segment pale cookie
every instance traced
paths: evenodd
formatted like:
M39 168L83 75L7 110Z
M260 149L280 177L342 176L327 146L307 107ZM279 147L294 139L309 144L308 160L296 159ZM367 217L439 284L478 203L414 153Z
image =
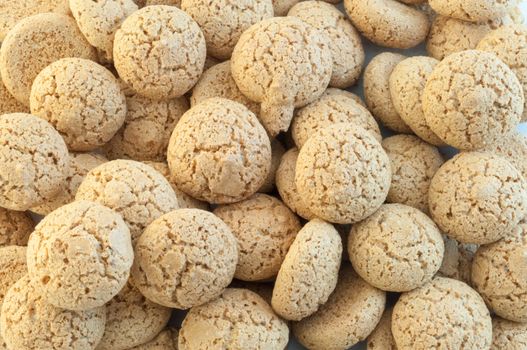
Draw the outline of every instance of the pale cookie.
M523 89L525 97L527 93L527 26L520 24L504 26L493 31L486 35L478 44L477 49L494 53L506 64L507 64L516 75ZM523 110L522 121L527 121L527 99Z
M368 107L361 97L349 91L341 89L335 88L328 88L323 94L322 96L331 95L341 95L352 99L359 104L366 108Z
M342 88L346 88L356 83L360 76L365 57L364 51L359 33L347 19L343 13L334 6L321 1L304 1L297 4L288 12L288 16L294 16L299 18L319 30L329 38L329 44L333 59L333 71L329 85L335 87Z
M349 264L344 264L341 270L337 286L326 303L313 315L293 324L293 332L301 344L310 349L316 350L337 349L344 350L365 339L374 329L381 318L386 303L386 293L369 285L356 274Z
M367 350L397 350L391 329L393 308L390 308L385 310L379 322L373 332L368 336L367 341Z
M263 194L256 194L244 201L219 207L214 210L214 214L224 221L231 229L237 240L239 249L239 258L234 277L241 280L250 281L268 280L276 276L285 257L301 226L297 217L286 205L276 198Z
M272 0L273 7L275 16L286 16L290 9L295 5L302 0Z
M115 33L122 23L129 15L138 10L138 6L131 0L113 0L97 1L75 0L69 0L70 8L80 30L90 44L102 52L104 59L111 62L113 57L113 42Z
M294 108L299 108L311 102L320 96L328 86L332 74L333 62L328 39L323 33L296 17L277 17L264 20L252 26L242 34L233 52L231 62L231 73L241 92L251 100L262 103L260 117L264 126L272 137L283 131L287 131L292 120ZM261 52L268 52L264 56Z
M18 246L7 246L0 248L0 306L2 303L6 294L12 285L27 274L26 253L27 248Z
M266 193L272 192L275 188L275 182L276 174L282 158L286 151L284 147L281 142L276 139L271 139L271 165L270 170L263 184L257 192Z
M30 105L32 114L47 120L63 137L69 149L73 151L91 151L107 143L123 124L126 114L126 100L117 80L109 70L90 60L78 58L63 58L44 68L36 77L31 88Z
M181 8L197 22L203 32L205 38L207 49L207 53L211 56L223 60L229 59L235 46L243 32L253 25L265 19L273 17L273 5L271 0L251 0L237 1L233 2L229 0L216 0L213 5L207 0L181 0Z
M238 259L238 247L236 239L231 230L222 220L211 213L196 209L179 209L163 215L148 225L135 245L135 258L131 274L132 284L137 288L150 300L158 304L177 309L188 309L194 306L201 305L218 297L231 282L235 272Z
M325 94L317 100L297 110L291 126L291 134L298 148L302 148L308 138L314 135L320 130L326 127L339 123L354 123L360 126L370 133L377 141L381 142L382 138L380 130L376 121L368 110L353 99L342 94Z
M413 133L408 125L406 125L397 112L393 104L389 86L389 78L395 66L406 58L402 55L388 52L384 52L374 57L367 66L364 72L363 78L365 102L373 115L378 121L388 128L400 133Z
M471 22L481 22L503 17L512 11L519 1L515 0L429 0L430 5L434 11L441 15Z
M514 231L499 241L492 244L481 246L477 251L472 263L472 280L474 287L482 296L491 310L501 317L516 322L527 322L527 281L525 277L527 269L527 263L525 259L527 252L527 223L524 221L515 227Z
M382 145L390 160L392 175L392 179L386 202L395 203L400 203L414 207L426 213L429 211L428 195L430 183L434 175L444 162L444 160L438 149L434 146L430 145L413 135L396 135L384 139Z
M127 83L139 94L149 98L158 100L179 97L191 89L198 80L203 70L206 56L205 40L202 32L196 22L186 13L174 6L157 5L145 7L135 12L125 20L115 34L114 47L114 63L120 77Z
M138 95L134 95L126 98L127 112L122 128L115 135L104 147L106 155L111 159L132 159L142 161L162 161L166 160L166 152L170 136L175 126L181 117L189 108L189 104L186 97L182 97L164 100L154 100Z
M3 208L0 208L0 247L13 245L26 246L30 235L34 228L35 224L29 214L25 212L15 211Z
M439 61L433 58L424 56L414 56L406 59L397 64L389 78L389 89L395 109L403 121L411 128L413 132L423 140L433 145L439 146L443 146L444 142L436 135L432 132L426 122L422 107L422 93L429 76Z
M245 289L234 289L228 288L219 298L201 306L192 308L185 318L179 333L178 350L208 349L225 349L234 350L257 349L286 349L289 337L289 330L286 323L277 316L266 302L255 293Z
M444 244L441 233L433 221L427 216L417 209L400 204L385 204L375 213L352 227L348 242L348 253L352 264L356 272L364 279L373 286L386 291L401 292L409 291L421 286L431 280L441 266L444 254Z
M0 164L0 206L10 209L23 211L52 199L59 191L66 177L69 164L69 158L66 145L58 132L46 121L30 114L20 113L0 115Z
M181 0L146 0L145 2L145 6L158 5L168 5L175 6L179 8L181 7Z
M520 121L523 110L524 100L522 88L515 74L500 60L494 54L475 50L469 50L452 54L439 63L430 75L423 92L423 108L427 124L433 132L449 145L464 150L474 150L482 148L497 141L515 128Z
M342 242L339 234L332 225L319 219L312 219L298 233L287 253L278 273L273 291L272 304L274 310L285 319L298 321L316 312L326 302L336 286L341 262L342 248Z
M44 349L67 350L73 349L80 350L93 350L99 342L105 329L106 315L106 310L104 306L84 311L71 311L58 308L47 303L41 296L39 287L31 282L30 278L26 275L13 285L6 294L2 307L0 321L1 332L8 349L16 349L37 350Z
M3 41L0 50L0 72L6 88L17 100L25 105L29 106L29 101L32 83L39 72L50 64L62 58L69 57L76 57L96 60L96 50L90 46L78 28L74 19L64 14L50 13L42 13L22 20L10 31Z
M496 241L510 234L527 213L527 185L520 172L505 159L490 153L468 152L457 155L445 163L436 173L430 185L429 196L430 212L432 217L442 231L452 238L463 243L488 244Z
M229 288L240 288L247 289L257 294L265 300L269 305L271 304L273 288L274 285L272 283L254 282L248 282L234 279Z
M438 273L438 275L458 280L471 285L471 278L472 262L475 254L479 246L475 244L461 243L444 235L444 241L445 251L443 261Z
M495 316L492 321L493 329L493 336L491 350L501 350L505 349L510 350L523 350L527 348L527 323L519 323L506 320Z
M395 0L344 0L344 6L347 13L355 27L369 40L378 45L393 48L405 49L413 47L424 41L428 32L430 24L428 17L425 13L416 8L401 3Z
M0 115L4 114L13 113L30 113L30 108L24 104L15 99L7 89L3 83L0 77Z
M158 334L155 338L145 344L139 345L129 349L130 350L177 350L178 340L177 332L170 329L165 329Z
M169 142L167 158L169 167L173 178L178 188L195 198L217 204L237 202L248 197L257 191L263 184L270 170L271 162L271 148L269 138L255 115L244 106L236 102L221 98L210 98L195 106L185 113L175 128Z
M518 131L514 130L509 134L495 143L486 147L481 151L489 152L505 158L520 171L525 180L527 177L527 137Z
M380 144L371 133L356 124L348 123L339 123L320 130L308 139L300 151L296 166L295 183L304 204L308 206L309 210L322 219L335 223L344 224L357 222L374 213L386 199L390 187L391 179L390 160Z
M145 298L136 288L127 283L124 287L107 305L107 319L105 332L96 350L127 350L131 348L148 342L155 338L160 331L164 329L168 322L172 313L171 309L165 307L154 303Z

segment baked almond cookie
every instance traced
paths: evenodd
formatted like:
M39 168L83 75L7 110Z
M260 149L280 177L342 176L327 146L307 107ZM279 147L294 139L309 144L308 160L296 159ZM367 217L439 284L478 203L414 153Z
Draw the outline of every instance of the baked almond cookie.
M444 235L444 241L445 251L443 261L438 273L438 275L462 281L470 285L472 284L471 279L472 262L475 254L479 246L475 244L461 243Z
M221 60L229 59L235 46L243 32L251 26L265 19L273 17L273 5L271 0L246 0L242 2L232 2L228 0L216 0L213 5L209 2L205 0L181 0L181 8L197 22L203 32L205 38L208 54Z
M174 6L156 5L145 7L131 14L122 24L115 34L113 55L115 67L121 78L127 83L139 94L149 98L158 100L179 97L183 95L193 87L198 80L203 70L206 56L205 38L197 23L186 13Z
M368 284L355 273L349 264L344 264L341 269L338 284L326 303L314 314L298 322L293 323L293 332L301 344L310 349L347 349L365 339L372 332L382 316L386 300L386 293Z
M457 155L445 163L436 173L431 182L429 193L430 214L441 230L450 237L462 243L488 244L496 241L512 233L517 224L527 215L527 185L520 172L505 159L490 153L472 152L465 152Z
M426 143L414 135L396 135L384 139L381 144L389 158L392 172L392 179L386 202L395 203L399 203L414 207L426 213L429 211L428 195L430 183L434 175L444 162L443 158L436 147Z
M35 224L30 216L27 212L23 212L10 210L4 208L0 208L0 247L16 245L19 246L26 246L30 235L34 228Z
M433 145L441 146L445 143L431 130L426 121L422 107L422 93L429 76L439 61L433 58L424 56L415 56L405 59L397 64L389 78L389 88L393 104L397 112L401 118L412 130L415 134L425 141Z
M527 266L525 259L527 252L527 223L523 221L516 226L513 232L502 239L492 244L481 246L474 257L472 267L472 280L474 287L481 295L491 310L499 316L508 320L518 322L527 322L527 282L525 278L525 273Z
M492 341L491 350L509 349L512 350L521 350L527 348L527 323L521 323L509 321L495 316L492 321L493 338Z
M520 171L524 178L527 179L527 137L515 130L508 135L497 142L481 150L483 151L493 153L507 159L516 169Z
M252 26L242 34L233 52L231 62L231 69L232 75L241 92L253 101L261 103L260 118L264 126L271 136L275 136L282 131L287 131L292 120L294 108L299 108L313 101L321 95L327 87L331 77L333 66L333 61L328 38L316 29L298 18L289 16L266 19ZM269 52L263 56L261 52Z
M111 62L113 57L113 42L115 33L122 23L129 15L138 10L138 7L133 0L112 0L98 1L70 0L68 4L80 30L90 44L102 52L104 59Z
M344 0L344 5L346 12L357 29L369 40L378 45L393 48L405 49L413 47L424 41L428 33L430 25L428 17L425 13L416 8L401 3L395 0Z
M518 2L517 0L429 0L429 4L437 13L441 15L471 22L481 22L503 17L512 11L517 6Z
M397 292L409 291L421 286L430 281L439 269L443 260L444 252L444 244L440 231L430 218L417 209L400 204L385 204L375 213L352 227L348 241L348 253L352 264L356 272L369 283L373 286L383 290Z
M322 96L331 95L339 95L347 97L352 99L359 104L366 108L368 108L367 107L366 103L362 100L362 98L356 94L346 90L335 88L328 88L323 94Z
M239 248L239 258L234 277L241 280L250 281L268 280L276 276L285 257L301 226L297 217L286 205L274 197L263 194L256 194L244 201L219 207L214 210L214 214L224 221L231 229L237 240Z
M283 156L286 151L284 147L281 142L276 139L271 139L271 165L270 170L265 180L263 185L259 188L258 192L266 193L272 192L275 188L275 180L277 171Z
M22 113L0 115L0 164L0 206L9 209L23 211L52 199L60 190L67 175L69 160L66 144L58 132L46 121L30 114Z
M75 57L96 60L97 56L96 51L86 40L78 28L74 19L66 15L57 13L42 13L23 19L17 23L4 39L0 51L0 72L4 84L8 91L22 104L29 106L29 101L32 83L39 72L50 64L62 58L69 57Z
M357 31L347 19L343 13L334 6L321 1L301 1L288 11L288 16L294 16L299 18L319 30L329 38L329 44L333 59L333 71L329 85L335 87L342 88L346 88L356 83L360 76L365 57L364 51L360 37Z
M257 191L263 184L270 170L271 162L271 150L269 138L255 115L244 106L236 102L221 98L210 98L195 106L185 113L175 128L169 142L167 160L173 178L178 188L195 198L216 204L237 202L248 197Z
M524 100L522 88L515 74L498 58L494 54L475 50L469 50L452 54L436 65L429 77L423 92L423 109L427 124L433 132L449 145L464 150L477 150L495 142L514 129L520 121L523 110Z
M397 350L395 342L391 329L392 317L393 310L394 309L390 308L385 310L379 322L373 332L368 336L367 341L367 350Z
M377 141L381 142L382 138L378 124L369 111L352 98L341 94L325 94L318 99L302 108L298 109L291 125L291 134L298 148L302 148L306 141L318 131L326 127L339 123L354 123L362 127L372 135Z
M234 279L229 288L240 288L247 289L259 295L263 299L270 305L271 304L273 288L274 285L272 283L258 282L250 282L238 280Z
M301 0L272 0L274 12L275 17L276 16L286 16L290 9Z
M107 303L107 319L106 326L103 337L97 347L97 350L126 350L146 343L154 339L166 326L171 316L172 310L163 306L154 303L145 298L140 292L128 282L119 293L112 300Z
M27 274L26 253L27 248L19 246L6 246L0 248L0 306L2 303L6 294L12 285Z
M364 72L363 79L365 101L368 108L376 119L385 126L390 129L400 133L413 133L411 129L400 117L393 104L389 86L389 78L397 64L404 60L406 57L399 54L388 52L384 52L374 57L367 66Z
M15 113L30 113L29 107L15 99L7 89L3 83L0 78L0 115L4 114Z
M67 350L71 349L88 350L95 349L101 338L105 329L106 315L106 310L104 306L84 311L72 311L59 308L47 303L42 297L38 286L26 275L16 282L9 290L5 296L2 306L0 321L1 332L8 349L46 349Z
M340 236L332 225L319 219L312 219L298 233L287 253L278 273L273 291L272 302L273 309L282 317L288 320L298 321L316 312L326 302L336 286L341 262L342 244Z
M483 300L478 293L464 283L456 280L440 277L436 277L424 286L409 292L402 294L394 308L392 319L392 331L398 350L453 349L489 349L492 339L492 326L490 314Z
M168 5L175 6L179 8L181 7L181 0L146 0L145 2L145 6L158 5Z
M320 130L308 139L300 151L296 166L295 183L304 204L308 206L309 210L322 219L335 223L344 224L357 222L373 214L386 199L390 187L391 179L390 160L380 144L371 133L354 123L339 123Z
M158 334L155 338L148 342L144 344L135 347L129 349L131 350L177 350L178 341L177 330L165 329Z

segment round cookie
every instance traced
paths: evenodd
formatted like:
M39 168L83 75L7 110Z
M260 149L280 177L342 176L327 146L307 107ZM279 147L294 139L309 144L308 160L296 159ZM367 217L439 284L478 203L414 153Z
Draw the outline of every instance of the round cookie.
M229 288L240 288L247 289L257 294L266 301L269 305L271 304L273 289L273 283L255 282L248 282L234 279Z
M393 310L391 307L390 309L386 309L381 318L381 319L372 333L368 336L367 341L367 350L397 350L396 346L391 329L391 323Z
M275 188L275 183L276 173L279 166L281 160L283 156L286 151L284 147L281 142L276 139L271 139L271 165L270 170L263 184L257 192L266 193L272 192Z
M438 275L458 280L466 283L472 285L471 278L472 263L475 254L479 246L475 244L461 243L444 235L444 241L445 251L443 261L438 273Z
M430 281L439 269L443 260L444 252L444 243L440 231L430 218L417 209L400 204L386 204L381 206L377 212L352 227L348 241L348 253L352 264L356 272L371 285L383 290L397 292L409 291L419 287Z
M47 303L41 296L37 285L32 283L30 278L26 275L15 283L8 291L4 299L1 312L0 323L3 338L9 349L46 349L67 350L71 349L86 350L95 349L101 338L105 329L106 315L106 310L104 306L84 311L71 311L58 308Z
M375 118L386 127L400 133L413 133L408 125L406 125L397 112L393 104L389 86L389 78L397 64L404 60L406 57L399 54L388 52L384 52L374 57L367 66L364 72L363 79L365 101L369 109Z
M69 57L76 57L96 60L97 55L95 49L91 47L79 30L74 19L64 14L52 13L42 13L24 19L17 23L4 39L0 51L0 71L4 85L7 89L17 100L25 105L29 106L29 101L32 83L39 72L50 64L62 58Z
M276 16L287 16L288 13L291 8L301 0L272 0L274 12L275 17Z
M354 25L367 39L378 45L392 48L407 49L415 46L424 41L428 32L430 24L427 15L418 9L401 3L395 0L344 0L344 5L346 12Z
M166 151L170 136L175 126L181 117L189 108L189 104L186 97L182 97L165 100L154 100L138 95L134 95L126 98L127 112L123 127L114 136L104 147L106 155L111 159L131 159L143 161L162 161L166 159Z
M473 150L480 149L498 140L514 129L519 122L523 111L524 100L522 88L515 74L500 60L494 54L475 50L469 50L452 54L439 63L430 74L422 95L423 109L427 124L433 132L449 145L464 150Z
M12 285L27 274L26 254L27 248L19 246L6 246L0 248L0 305L2 304L6 294Z
M20 113L0 115L0 164L0 206L9 209L23 211L52 199L59 191L66 177L69 161L67 147L59 133L46 121L30 114Z
M457 155L445 163L436 173L431 182L429 193L430 214L441 230L450 237L462 243L489 244L496 241L512 233L517 224L527 214L527 185L521 174L505 159L490 153L472 152L465 152Z
M320 31L327 36L329 40L329 44L333 59L333 71L329 85L335 87L342 88L346 88L356 83L360 76L365 57L364 51L360 37L357 31L347 19L343 13L338 10L335 6L321 1L302 1L292 7L288 13L288 16L298 17Z
M182 96L194 86L203 70L206 56L205 40L202 32L199 27L190 16L175 6L156 5L145 7L131 14L122 24L115 34L113 55L115 67L122 79L127 83L139 94L152 99L168 99Z
M146 164L129 160L114 160L100 165L89 172L79 187L76 194L76 200L86 200L99 203L115 211L121 215L129 228L132 239L134 243L146 227L153 221L162 215L178 208L178 200L168 181L162 175Z
M472 22L481 22L503 17L512 11L519 1L513 0L429 0L430 5L434 11L441 15L467 21Z
M273 5L271 0L246 0L242 2L232 2L229 0L215 0L213 7L210 2L203 0L181 0L181 8L197 22L203 32L205 38L207 49L207 53L211 56L223 60L229 59L235 46L243 32L253 25L265 19L273 17Z
M16 211L0 208L0 247L16 245L21 246L26 246L30 235L34 228L35 224L29 214L25 212Z
M4 114L15 113L30 113L29 107L15 99L7 89L3 83L0 77L0 115Z
M359 104L364 107L367 108L367 106L360 96L356 95L356 94L346 90L335 88L328 88L323 94L322 96L331 95L339 95L347 97L352 99Z
M332 225L319 219L312 219L298 233L288 251L277 275L272 298L272 307L280 316L288 320L298 321L314 313L326 302L336 286L341 262L342 244L340 236Z
M285 257L301 226L297 217L286 205L276 198L263 194L256 194L241 202L218 207L214 210L214 214L224 221L231 229L237 240L239 248L239 258L234 277L241 280L250 281L268 280L276 276Z
M473 259L471 276L473 285L493 311L500 317L517 322L527 322L527 283L525 276L527 265L525 258L527 254L527 223L524 221L515 227L514 231L497 242L482 246L478 249Z
M135 258L131 274L131 280L133 285L140 290L142 294L155 303L176 309L188 309L194 306L201 305L218 297L231 282L235 272L238 259L238 247L236 239L231 230L222 220L211 213L197 209L179 209L163 215L148 225L135 245Z
M430 129L425 119L422 107L422 93L428 78L434 68L439 62L434 58L423 56L416 56L405 59L397 64L389 78L389 88L393 104L397 112L401 118L412 130L415 134L425 141L433 145L439 146L443 146L444 142L436 135Z
M156 337L166 326L171 316L172 310L163 306L154 303L145 298L138 290L128 283L124 287L106 306L108 318L106 324L106 328L103 336L96 350L126 350L139 345L147 343Z
M276 17L264 20L252 26L242 34L233 52L231 62L231 73L240 91L250 99L257 102L261 102L260 118L264 126L271 136L275 136L282 131L287 131L292 120L294 108L299 108L311 102L320 96L328 86L331 77L333 66L332 54L328 44L327 37L316 29L297 17ZM263 56L261 52L269 53Z
M183 350L220 348L232 350L253 349L286 349L289 337L289 330L286 323L277 316L266 302L255 293L245 289L237 289L229 288L218 298L206 304L192 308L183 321L179 334L178 349Z
M390 187L391 179L390 160L380 144L371 133L356 124L348 123L339 123L320 130L307 140L299 153L296 166L295 183L304 204L308 206L309 210L322 219L335 223L344 224L357 222L374 213L386 199Z
M429 211L428 195L430 183L434 175L444 162L444 160L438 149L434 146L430 145L413 135L396 135L383 139L382 145L390 160L392 175L391 185L388 193L387 202L394 203L400 203L414 207L426 213Z
M492 341L491 350L498 350L502 349L515 350L521 350L527 348L527 323L522 323L512 322L495 316L492 321L493 338Z
M148 342L144 344L135 347L129 349L131 350L177 350L178 336L178 332L170 329L165 329L158 334L155 338Z
M515 130L497 142L484 148L482 151L493 153L505 158L520 171L524 178L527 179L527 137Z
M369 111L352 98L341 94L325 94L317 100L297 110L291 126L291 133L297 147L301 149L309 137L313 136L318 131L326 127L339 123L354 123L362 127L372 135L377 141L381 142L382 138L378 124Z
M173 178L178 188L195 198L217 204L237 202L248 197L254 193L263 185L270 170L271 162L271 148L269 138L255 115L244 106L236 102L221 98L211 98L195 106L185 113L176 126L169 141L167 160Z
M443 277L436 277L432 281L421 287L410 292L402 294L394 308L392 319L392 331L398 350L422 350L436 348L451 349L455 348L476 349L489 349L492 338L492 326L490 314L483 300L476 292L463 282Z
M78 58L63 58L51 64L42 70L36 77L31 88L30 105L32 114L47 120L63 137L69 149L73 151L90 151L103 145L110 140L123 124L127 112L125 95L121 90L118 82L111 72L102 66L90 60Z
M301 344L310 349L347 349L366 338L372 332L382 316L386 300L386 293L369 285L356 274L349 264L344 264L341 269L338 284L328 300L316 313L300 321L293 324L293 332Z

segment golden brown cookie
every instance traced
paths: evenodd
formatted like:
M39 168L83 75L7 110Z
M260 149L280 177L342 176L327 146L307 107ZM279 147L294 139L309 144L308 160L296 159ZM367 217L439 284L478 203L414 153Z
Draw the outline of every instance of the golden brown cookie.
M500 18L508 14L517 5L518 1L514 0L429 0L430 5L434 11L441 15L471 22L480 22Z
M21 246L26 246L28 239L34 228L35 224L30 215L26 212L15 211L3 208L0 208L0 247L16 245Z

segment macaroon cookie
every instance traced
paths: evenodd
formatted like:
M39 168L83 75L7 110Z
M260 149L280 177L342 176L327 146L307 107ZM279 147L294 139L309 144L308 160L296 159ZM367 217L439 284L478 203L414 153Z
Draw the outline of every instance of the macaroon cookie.
M434 11L441 15L471 22L480 22L494 19L502 17L508 14L516 6L518 2L514 0L429 0L430 5Z
M438 273L438 275L458 280L466 283L470 285L472 284L471 279L472 261L473 263L474 256L479 247L477 244L461 243L444 235L444 241L445 251L443 261Z
M148 342L141 345L135 347L129 349L131 350L177 350L178 340L178 331L174 329L175 330L169 329L165 329L158 334L155 338Z
M29 213L25 212L9 210L10 209L0 208L0 247L16 245L19 246L26 246L30 235L34 228L35 224Z
M514 350L520 350L527 347L527 323L521 323L509 321L495 316L492 321L493 338L492 341L491 350L507 349Z
M515 130L495 143L483 149L482 151L493 153L499 156L506 158L516 169L520 171L524 178L527 179L527 137Z
M3 247L0 247L0 305L2 304L7 292L16 282L27 274L26 252L28 248L19 246L7 246Z
M289 10L296 4L301 0L272 0L274 12L275 17L276 16L286 16Z
M368 336L367 341L367 350L395 350L397 349L393 335L391 330L393 307L385 310L379 322L373 332Z
M4 114L17 113L30 113L30 107L20 102L15 98L11 94L0 79L0 115Z

